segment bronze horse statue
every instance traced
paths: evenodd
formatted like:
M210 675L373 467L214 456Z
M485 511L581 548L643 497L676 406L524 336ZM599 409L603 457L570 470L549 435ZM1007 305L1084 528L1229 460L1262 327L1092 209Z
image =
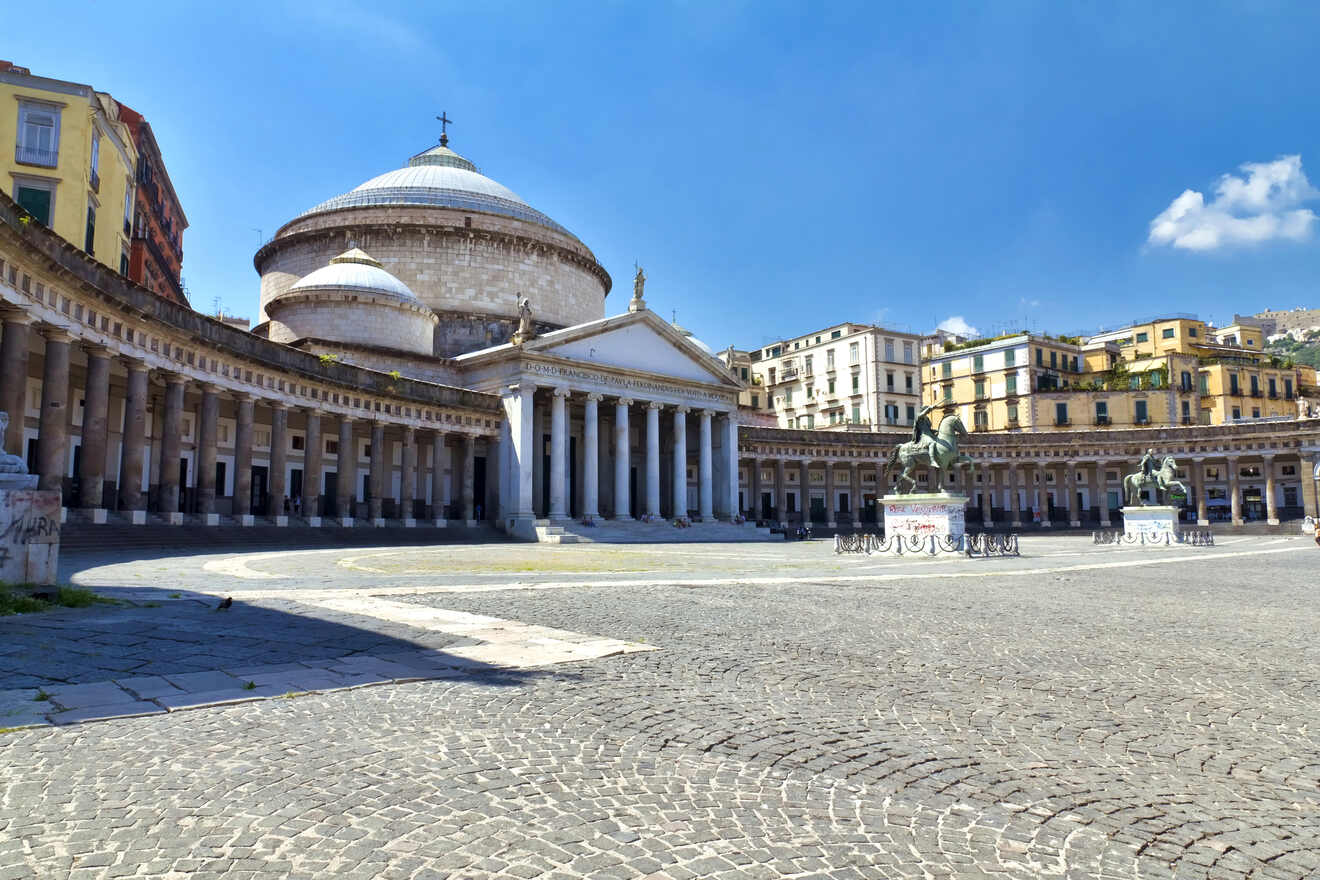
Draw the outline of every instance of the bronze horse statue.
M958 439L967 439L968 433L960 417L951 414L942 418L937 432L933 435L928 433L919 441L907 441L896 446L891 453L885 471L887 475L901 464L902 470L897 482L896 493L909 494L916 488L916 480L913 474L914 470L920 463L930 468L935 474L935 491L945 491L945 473L955 467L967 466L967 486L974 482L974 461L958 449Z
M1148 477L1139 472L1126 475L1123 480L1124 494L1128 506L1142 505L1140 494L1142 488L1148 486L1153 489L1157 504L1167 504L1171 490L1175 490L1185 498L1188 494L1186 485L1176 479L1176 462L1172 456L1166 456L1163 460L1160 468Z

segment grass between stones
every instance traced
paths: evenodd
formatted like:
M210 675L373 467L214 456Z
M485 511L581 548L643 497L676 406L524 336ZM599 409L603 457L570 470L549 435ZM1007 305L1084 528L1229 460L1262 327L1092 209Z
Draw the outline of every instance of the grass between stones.
M114 600L99 596L88 590L69 586L47 587L30 584L20 584L16 585L0 583L0 616L47 611L57 607L74 608L83 608L98 604L117 604Z

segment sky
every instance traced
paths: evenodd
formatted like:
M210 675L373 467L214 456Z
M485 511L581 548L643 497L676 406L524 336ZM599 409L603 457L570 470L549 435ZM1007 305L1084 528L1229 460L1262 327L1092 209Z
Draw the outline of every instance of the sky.
M1237 313L1320 305L1320 101L1316 100L1315 34L1320 32L1320 3L1246 3L822 2L473 3L325 0L315 3L65 3L49 0L11 8L8 61L109 92L148 117L191 225L184 237L184 277L194 308L255 317L259 290L252 257L260 242L305 209L394 168L438 141L440 111L452 118L450 147L583 239L615 280L605 313L625 312L636 260L646 269L648 305L716 348L751 348L848 320L925 333L939 325L987 334L1023 329L1081 334L1158 314L1186 312L1224 325Z

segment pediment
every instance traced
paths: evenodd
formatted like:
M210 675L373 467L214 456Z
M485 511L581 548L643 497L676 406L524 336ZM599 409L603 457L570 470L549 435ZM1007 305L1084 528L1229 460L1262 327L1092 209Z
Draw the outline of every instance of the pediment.
M639 371L691 381L737 387L736 383L720 361L658 318L649 313L639 313L621 318L572 327L543 336L526 344L525 350L580 361L584 363Z

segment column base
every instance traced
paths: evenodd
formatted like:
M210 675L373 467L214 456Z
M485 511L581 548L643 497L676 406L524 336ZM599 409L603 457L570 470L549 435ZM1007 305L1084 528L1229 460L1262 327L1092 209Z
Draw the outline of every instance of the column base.
M145 525L147 522L147 512L144 510L127 511L129 518L130 525Z
M1240 526L1245 524L1245 520L1238 518L1240 519L1232 519L1231 524L1236 526Z
M982 523L983 528L991 528L993 524L990 520L983 520Z
M273 516L274 525L278 527L287 527L289 523L289 517L284 515Z
M443 518L437 518L432 521L435 528L447 528L448 524L447 519Z
M167 513L163 515L168 525L182 525L184 521L184 516L182 512L174 512L172 513Z
M385 526L386 522L384 518L378 517L373 517L371 520L371 526L379 528Z
M478 524L478 520L464 520L463 525L468 528L475 528Z
M826 527L832 529L837 527L837 523L832 521L826 522Z
M87 508L82 511L89 521L94 524L105 524L107 521L107 510L103 508Z
M505 529L508 535L517 540L532 542L538 541L538 536L536 530L534 515L530 513L512 515L505 520Z
M1073 528L1080 528L1081 524L1080 520L1070 520L1069 525Z
M611 521L618 522L630 522L634 519L629 515L623 515L621 516L615 516L611 518Z
M1013 528L1023 528L1023 523L1019 520L1014 520L1009 524Z
M1211 525L1210 521L1207 519L1197 519L1197 525L1203 527L1207 527Z
M1054 526L1050 520L1042 520L1040 524L1042 528L1051 528Z
M207 526L220 526L220 515L215 513L208 513L203 515L203 524Z
M571 519L567 514L561 513L552 513L547 518L549 522L565 522Z
M307 522L309 527L319 528L322 524L322 518L318 516L311 516L313 517L308 517Z
M338 519L339 525L343 527L354 527L355 523L354 517L350 516L345 516Z
M405 518L403 521L403 526L406 528L415 528L417 525L417 520L414 518Z
M1275 518L1267 518L1267 525L1278 526L1280 523L1279 519Z
M1112 524L1110 519L1101 519L1100 522L1100 526L1107 529L1111 527Z

